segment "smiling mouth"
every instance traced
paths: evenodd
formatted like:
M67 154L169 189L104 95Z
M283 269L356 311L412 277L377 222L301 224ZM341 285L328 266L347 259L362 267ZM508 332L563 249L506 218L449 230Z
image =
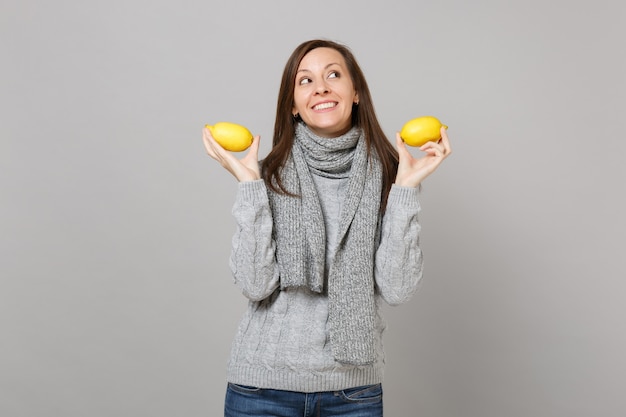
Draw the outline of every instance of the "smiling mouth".
M326 102L314 106L313 109L314 110L322 110L335 107L338 104L335 102Z

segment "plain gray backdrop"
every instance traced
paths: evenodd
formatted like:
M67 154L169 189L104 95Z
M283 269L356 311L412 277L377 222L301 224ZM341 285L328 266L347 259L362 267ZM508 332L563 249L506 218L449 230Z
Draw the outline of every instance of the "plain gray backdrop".
M233 284L227 262L234 225L230 214L237 182L203 151L202 125L224 120L244 124L261 137L261 155L267 154L271 140L280 74L290 53L302 41L320 36L350 45L368 79L381 124L390 138L410 118L432 113L448 125L454 153L424 185L421 195L425 276L422 290L406 305L385 309L387 366L384 385L386 415L436 417L616 417L626 415L626 291L624 198L626 2L620 1L466 1L458 0L361 2L145 0L78 1L0 0L0 138L0 413L1 417L221 416L226 363L232 337L246 301Z

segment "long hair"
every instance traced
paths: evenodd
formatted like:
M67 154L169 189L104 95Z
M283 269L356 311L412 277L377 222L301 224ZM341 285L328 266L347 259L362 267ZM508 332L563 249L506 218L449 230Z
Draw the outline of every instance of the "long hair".
M295 49L285 65L279 90L272 148L262 164L262 176L268 187L278 193L292 195L284 188L280 175L282 169L287 161L294 141L295 127L298 121L292 114L296 74L301 61L306 54L317 48L331 48L339 52L343 57L354 86L359 98L359 104L352 107L352 125L358 127L363 131L369 154L373 150L380 160L382 165L383 179L383 191L381 197L381 210L385 208L388 194L397 172L398 154L384 133L377 119L370 92L365 77L354 56L348 47L330 40L315 39L302 43Z

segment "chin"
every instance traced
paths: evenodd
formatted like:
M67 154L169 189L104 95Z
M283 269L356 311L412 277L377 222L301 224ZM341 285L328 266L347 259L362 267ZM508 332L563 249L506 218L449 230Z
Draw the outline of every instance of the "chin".
M327 137L336 137L341 135L347 132L351 127L351 123L346 123L344 122L338 123L325 123L319 124L311 123L307 123L308 127L314 132L320 136Z

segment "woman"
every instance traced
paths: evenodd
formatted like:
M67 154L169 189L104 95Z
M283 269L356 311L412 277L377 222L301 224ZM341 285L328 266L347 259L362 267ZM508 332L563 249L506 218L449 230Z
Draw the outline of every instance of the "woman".
M440 142L429 142L420 148L424 155L414 159L397 133L395 150L386 137L377 120L366 80L349 48L328 40L311 40L298 46L287 61L280 86L272 150L260 165L258 161L259 136L241 160L221 148L204 128L203 137L207 153L237 178L239 186L233 213L237 223L230 262L236 283L250 300L233 345L229 363L225 416L295 416L305 415L382 416L383 333L384 323L380 313L381 299L394 306L409 299L418 287L422 274L422 254L419 247L418 187L452 151L444 128Z

